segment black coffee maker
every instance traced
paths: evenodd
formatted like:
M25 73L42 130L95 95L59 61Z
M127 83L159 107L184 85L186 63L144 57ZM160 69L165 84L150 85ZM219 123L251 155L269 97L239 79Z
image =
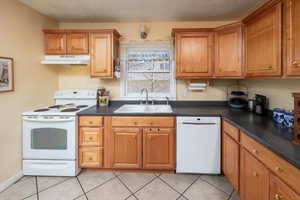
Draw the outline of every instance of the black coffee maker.
M255 113L259 115L266 115L268 111L267 102L267 97L259 94L255 94Z

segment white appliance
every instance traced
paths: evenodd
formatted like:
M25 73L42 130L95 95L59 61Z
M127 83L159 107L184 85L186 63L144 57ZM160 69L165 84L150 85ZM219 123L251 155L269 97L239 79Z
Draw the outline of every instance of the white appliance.
M45 107L22 113L23 123L23 175L56 176L76 176L79 172L77 160L78 132L77 128L78 124L76 113L92 106L96 104L97 93L96 90L64 90L55 92L55 105Z
M177 117L177 162L176 173L190 173L213 174L220 174L221 172L220 166L221 162L220 156L221 152L220 121L220 117Z
M65 65L88 65L90 62L90 56L88 55L52 55L50 56L46 56L45 55L44 60L41 61L41 64Z

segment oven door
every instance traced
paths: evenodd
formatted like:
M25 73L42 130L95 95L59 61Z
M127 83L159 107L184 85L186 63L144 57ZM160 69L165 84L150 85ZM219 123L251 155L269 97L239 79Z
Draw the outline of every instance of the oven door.
M23 116L23 159L41 159L45 160L49 159L54 160L76 160L76 148L77 138L76 117L72 116L65 117L55 116L41 116L37 117L29 116Z

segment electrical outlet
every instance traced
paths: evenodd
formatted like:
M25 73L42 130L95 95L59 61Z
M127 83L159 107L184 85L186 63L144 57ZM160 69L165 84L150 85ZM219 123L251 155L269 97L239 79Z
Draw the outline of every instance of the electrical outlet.
M187 97L187 91L183 91L182 93L181 91L181 97Z

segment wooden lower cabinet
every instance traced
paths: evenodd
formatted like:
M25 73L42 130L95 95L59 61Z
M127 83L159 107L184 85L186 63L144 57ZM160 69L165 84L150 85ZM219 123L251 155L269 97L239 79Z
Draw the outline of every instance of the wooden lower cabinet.
M83 147L79 148L79 167L82 168L101 168L103 165L103 148L101 147Z
M146 128L144 129L143 130L143 168L150 169L175 169L175 130L172 128Z
M265 200L269 199L269 172L267 168L259 161L246 150L242 147L241 154L241 188L240 192L241 198L243 200Z
M141 168L142 166L142 132L140 128L135 128L128 127L124 128L113 128L112 131L112 146L111 150L112 150L111 154L112 158L112 168L117 168L132 169Z
M277 177L275 175L271 174L270 177L270 196L269 200L300 200L300 196L291 189L283 182Z
M223 132L223 143L222 150L223 150L222 154L223 172L233 186L235 190L235 191L239 191L239 155L240 147L238 143L229 136Z
M103 145L103 128L89 127L81 127L80 130L79 145L82 146L98 146L102 147Z

